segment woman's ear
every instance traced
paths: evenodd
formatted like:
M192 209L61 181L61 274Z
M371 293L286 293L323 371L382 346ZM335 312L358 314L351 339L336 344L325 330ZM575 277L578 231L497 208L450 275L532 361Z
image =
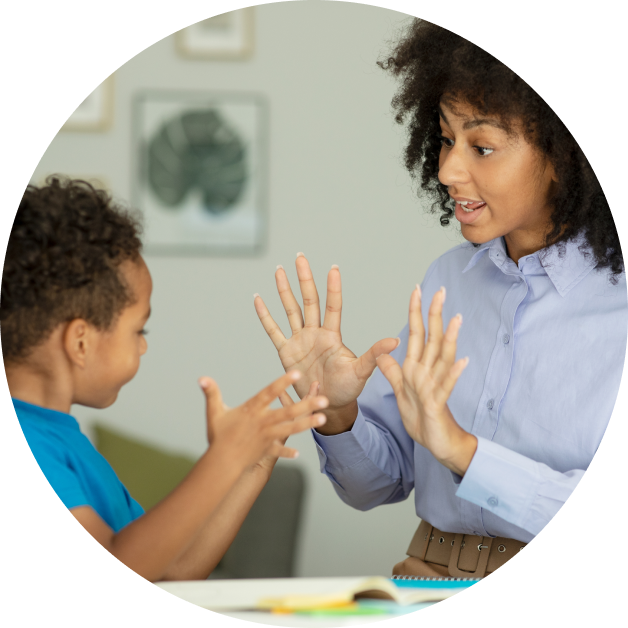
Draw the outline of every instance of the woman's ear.
M88 353L93 343L92 327L83 319L74 319L68 323L63 334L63 347L70 362L79 368L84 369L86 364Z

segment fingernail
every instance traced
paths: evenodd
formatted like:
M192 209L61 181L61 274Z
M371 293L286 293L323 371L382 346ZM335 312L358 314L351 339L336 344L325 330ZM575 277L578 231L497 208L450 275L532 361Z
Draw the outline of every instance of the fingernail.
M458 320L459 318L459 323L462 324L463 319L462 314L458 313L457 316Z
M466 367L468 365L469 361L469 357L466 357L464 358L465 362L464 366Z
M319 400L318 399L317 406L322 408L324 407L327 407L328 403L328 400L325 398L323 398Z
M296 380L300 378L301 374L300 371L296 370L292 370L294 371L289 371L288 374L289 374L291 379L296 381Z
M397 347L399 346L401 342L400 337L398 337L396 338L397 342Z
M417 282L416 287L416 289L420 298L422 296L422 292L419 284Z
M205 378L204 377L200 377L198 380L198 383L201 388L205 390L208 386L209 385L209 381Z
M320 415L317 420L317 425L320 425L318 426L325 424L327 419L325 415Z
M443 295L443 301L445 300L446 296L446 290L444 286L442 286L441 289L441 291Z
M259 294L258 293L254 293L254 301L258 296L259 298Z
M293 459L295 459L299 457L299 452L297 451L295 451L292 456Z
M330 267L333 269L339 269L339 266L335 264L334 264Z
M296 257L298 258L299 257L303 257L301 256L305 257L304 256L303 252L298 252Z
M278 266L277 264L276 270L283 269L283 267L280 263Z

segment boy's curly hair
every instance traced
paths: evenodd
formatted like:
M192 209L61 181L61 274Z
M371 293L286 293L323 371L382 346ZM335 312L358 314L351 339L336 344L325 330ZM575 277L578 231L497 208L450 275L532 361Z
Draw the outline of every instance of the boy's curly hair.
M134 297L117 269L124 260L137 260L141 250L141 227L138 219L116 205L105 191L96 189L87 182L51 176L42 187L28 186L18 209L9 238L2 279L0 305L0 323L2 350L5 363L19 362L28 356L31 350L46 339L59 324L81 317L99 329L109 329L122 309L133 302Z
M398 124L409 118L409 141L405 151L405 164L412 174L419 177L421 189L434 200L432 212L441 212L440 223L447 226L454 212L453 204L446 187L438 181L439 157L441 146L438 106L440 102L468 104L483 116L497 117L507 131L513 131L513 125L523 124L524 138L552 163L558 178L558 186L553 198L552 229L547 235L546 244L565 243L582 233L599 267L609 269L613 281L622 273L624 266L619 239L610 208L599 183L587 159L571 134L550 107L529 85L497 59L474 44L443 28L416 18L385 60L378 62L379 66L402 79L401 87L392 102Z

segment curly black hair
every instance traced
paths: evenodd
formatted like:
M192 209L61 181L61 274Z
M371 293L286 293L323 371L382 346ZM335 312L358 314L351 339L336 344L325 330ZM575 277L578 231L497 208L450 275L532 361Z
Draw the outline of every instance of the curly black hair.
M497 59L471 42L441 27L417 18L408 27L385 60L377 62L379 66L401 80L401 87L392 100L396 121L403 124L409 116L409 141L405 150L405 165L414 177L420 180L420 192L433 199L432 212L441 212L440 223L447 226L454 212L453 203L445 187L438 179L441 144L438 107L440 103L469 105L481 115L495 117L510 134L516 125L522 125L525 139L545 156L554 167L559 182L552 200L551 228L546 238L546 245L559 244L559 249L582 233L586 241L584 253L593 255L599 268L608 268L613 282L625 270L619 239L610 208L591 166L572 135L547 103L522 79Z
M27 357L32 349L45 340L59 324L81 317L99 329L109 329L122 309L131 304L135 298L118 271L119 265L126 260L138 260L141 249L141 225L137 217L117 206L105 191L96 189L87 182L51 176L42 187L28 186L18 209L9 238L2 278L0 304L0 332L4 363L15 363Z

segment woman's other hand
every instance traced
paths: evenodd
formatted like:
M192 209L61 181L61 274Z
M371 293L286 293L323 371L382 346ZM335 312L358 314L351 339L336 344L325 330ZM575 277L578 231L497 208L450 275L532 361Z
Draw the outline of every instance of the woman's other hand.
M296 450L285 446L285 441L290 435L321 426L327 419L322 413L311 414L328 406L327 398L320 396L311 396L295 404L279 409L270 409L270 404L284 393L287 387L294 384L301 374L295 371L285 374L240 406L230 409L223 403L219 387L212 379L205 377L199 378L199 383L206 396L207 408L207 430L210 447L229 451L232 456L244 469L253 465L268 456L272 458L294 458L299 454Z
M343 344L340 329L342 305L341 279L338 267L333 265L327 276L327 293L324 320L321 327L320 305L318 293L307 259L300 253L295 261L303 303L303 312L293 293L284 270L280 265L275 274L278 292L285 310L291 330L291 337L286 339L259 295L255 296L254 304L261 322L279 354L280 359L286 371L299 370L304 376L293 385L300 398L305 396L313 382L320 382L320 393L328 397L329 405L325 413L329 419L324 428L317 430L324 434L334 434L350 430L357 415L357 398L376 366L376 360L379 355L389 353L398 346L398 339L389 338L378 341L363 355L358 357Z
M460 375L469 362L467 358L456 361L457 336L463 319L460 314L453 318L443 334L442 310L445 297L445 289L441 288L434 296L428 314L428 337L426 342L421 310L421 292L418 284L411 297L409 312L409 336L406 358L401 368L391 356L383 355L377 359L378 366L393 388L403 423L408 433L416 442L430 450L438 461L460 475L464 475L478 446L476 437L463 430L454 419L447 405L449 397Z

